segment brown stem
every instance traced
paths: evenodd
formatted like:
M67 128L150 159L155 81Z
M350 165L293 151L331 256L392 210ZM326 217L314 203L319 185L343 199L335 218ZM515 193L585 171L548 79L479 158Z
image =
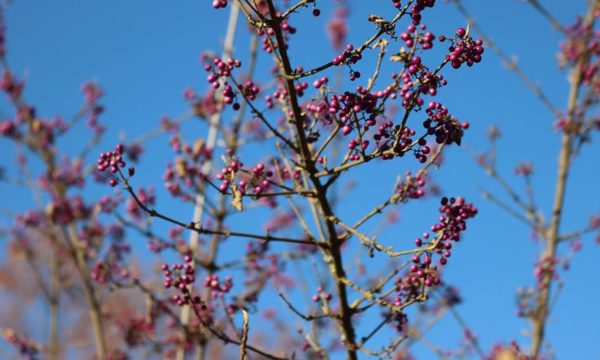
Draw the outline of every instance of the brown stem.
M341 251L341 242L337 235L334 223L329 219L335 216L326 195L326 190L316 175L317 171L306 138L303 123L303 119L294 82L290 77L293 73L291 65L286 49L287 45L284 40L280 25L281 21L273 4L272 0L267 0L271 19L270 24L275 33L279 54L281 59L280 68L281 75L285 82L289 93L289 97L297 137L297 142L300 149L303 165L317 194L317 198L322 215L325 220L330 246L330 254L332 258L331 270L336 282L337 293L340 303L341 328L343 333L343 341L347 351L347 359L357 359L357 348L355 342L355 331L352 321L352 310L349 305L346 284L341 280L346 278Z
M71 224L61 228L72 257L78 269L82 282L86 299L90 308L90 315L96 346L96 356L98 360L102 360L106 358L107 351L101 311L100 306L85 257L84 251L76 231L74 224Z
M223 53L225 57L229 57L233 50L233 43L237 26L237 21L239 14L239 8L235 2L231 7L226 34L223 49ZM214 115L209 118L209 132L207 136L207 148L214 148L216 144L217 136L222 113L221 111L217 111ZM202 220L206 195L206 187L203 183L196 197L195 205L193 216L193 222L198 223ZM198 250L199 233L192 231L190 234L189 245L194 258ZM184 306L181 311L180 319L184 326L187 326L190 318L191 310L188 306ZM206 353L205 348L206 344L205 340L201 339L196 354L196 360L203 360ZM207 159L202 166L202 174L208 174L212 167L212 163L211 159ZM176 355L176 359L183 360L185 356L184 346L179 347ZM223 101L219 98L216 100L220 103ZM195 263L192 262L191 266L195 267Z
M240 349L240 359L242 360L246 360L248 359L247 350L247 345L249 329L249 319L248 314L246 310L242 310L244 322L243 325L243 335L241 340Z
M59 326L58 322L59 318L59 278L58 280L59 260L57 254L53 254L52 256L50 273L51 271L50 297L49 301L50 313L50 334L48 356L49 360L55 360L59 359Z
M551 220L546 235L546 247L542 256L542 260L555 258L560 237L560 227L564 205L564 201L568 177L571 165L574 138L576 134L566 128L562 134L560 154L558 160L558 176L555 189ZM532 321L532 343L531 356L534 360L538 358L544 340L546 323L549 312L549 302L553 275L553 271L543 271L540 283L541 288L537 300L537 306ZM590 51L586 49L579 57L572 70L570 78L571 85L567 107L568 122L576 121L575 112L583 78L583 70L589 61ZM593 25L595 21L595 12L600 3L600 0L595 0L590 6L583 26L586 30L582 44L587 47L593 31Z

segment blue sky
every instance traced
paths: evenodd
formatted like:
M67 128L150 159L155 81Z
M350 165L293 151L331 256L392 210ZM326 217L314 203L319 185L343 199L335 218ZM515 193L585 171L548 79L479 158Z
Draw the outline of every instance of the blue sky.
M103 102L108 110L101 120L109 129L98 151L113 147L121 133L130 140L158 126L162 115L176 116L188 110L181 94L188 85L201 92L206 88L205 75L197 59L204 50L219 51L228 11L213 11L209 1L59 1L17 1L6 7L8 59L14 71L27 79L26 97L46 116L73 114L81 102L80 85L87 80L97 80L107 92ZM498 146L498 165L512 184L523 190L522 183L511 174L518 161L534 162L535 168L534 186L538 203L547 216L553 196L559 136L552 128L553 116L517 78L503 68L498 58L487 50L482 63L472 68L444 72L450 84L438 95L455 116L471 122L463 147L453 149L446 154L447 166L433 175L447 194L461 194L478 205L481 214L470 223L465 240L455 250L446 274L446 282L459 286L465 299L459 310L465 320L479 336L484 349L489 349L494 342L515 339L525 346L529 340L523 335L529 324L514 317L516 287L533 283L533 266L539 246L531 240L527 228L482 198L480 190L485 189L501 194L500 189L475 164L469 152L485 149L485 133L490 124L498 124L504 135ZM482 1L464 0L464 4L499 45L509 54L514 54L522 67L533 80L540 84L553 102L562 109L566 103L568 88L565 73L559 71L555 59L561 37L541 16L521 1L511 0ZM570 270L563 274L566 285L549 320L548 337L560 359L599 358L598 341L600 291L592 285L598 274L597 261L600 249L591 236L583 239L583 251L578 253ZM597 142L586 147L574 164L567 195L563 228L567 231L583 228L591 214L600 210L600 187L592 184L599 174L597 162L600 148ZM348 216L384 199L397 174L415 166L402 160L380 164L370 164L352 175L358 184L344 210ZM331 13L331 4L320 0L321 18L302 15L292 22L301 30L292 42L291 53L295 63L307 67L332 59L334 55L323 35L325 24ZM165 137L150 142L135 180L137 185L155 184L164 211L185 217L192 213L188 206L179 206L167 199L160 184L169 151ZM432 199L400 208L401 220L397 227L383 233L389 236L399 234L409 242L436 218L436 201ZM351 1L350 42L360 43L373 29L365 20L367 14L388 15L392 8L389 2ZM425 14L425 22L435 34L451 34L465 22L452 5L438 1L436 8ZM427 339L445 348L450 348L460 340L459 327L448 317L427 335ZM20 212L34 204L27 191L1 184L0 197L8 200L1 207ZM563 24L570 24L584 8L584 1L563 2L555 0L544 2ZM67 151L78 148L81 138L90 135L87 130L81 129L60 144ZM0 144L1 164L11 170L13 146L3 139ZM247 36L236 40L236 53L247 54ZM188 136L205 136L201 126L190 126ZM414 349L420 358L433 358L431 353L417 345ZM6 114L6 102L0 99L0 115ZM258 64L264 69L268 59L263 53ZM0 224L6 227L12 220L3 217ZM267 78L264 72L258 75L259 81ZM435 59L434 51L425 58Z

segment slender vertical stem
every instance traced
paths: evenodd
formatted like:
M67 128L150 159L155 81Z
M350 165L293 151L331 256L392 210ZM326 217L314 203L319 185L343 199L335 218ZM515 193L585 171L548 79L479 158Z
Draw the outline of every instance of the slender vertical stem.
M219 247L222 236L218 233L224 230L225 219L228 214L226 197L221 196L215 217L216 229L217 233L212 237L206 262L208 266L207 276L211 276L215 272L215 268ZM241 125L246 112L247 106L247 102L243 102L233 123L231 131L232 135L225 138L226 147L231 150L234 156L239 146L239 137ZM255 34L251 39L250 58L248 66L248 76L251 77L253 75L256 63L256 59L258 42L258 38ZM196 356L196 360L202 360L206 358L206 346L208 339L202 338L197 349ZM203 298L208 299L210 295L210 291L207 287L204 292Z
M50 295L49 303L50 321L50 330L49 345L48 358L51 360L59 360L59 322L58 324L59 316L59 284L58 280L59 264L59 258L57 254L52 254L51 266L50 270L51 274Z
M331 250L332 263L331 268L332 275L335 279L337 293L340 303L340 313L342 336L347 352L347 359L357 359L357 349L355 341L355 331L352 321L352 311L349 305L346 286L342 279L346 278L341 251L341 242L336 232L334 223L328 219L332 218L334 214L326 195L326 190L316 175L317 171L306 137L302 113L298 100L298 96L292 79L293 71L286 49L287 45L284 40L280 25L282 19L278 16L272 0L266 0L269 9L271 26L275 34L279 54L281 59L280 70L281 75L285 82L289 96L297 138L297 143L303 163L304 168L315 189L321 212L326 224Z
M240 351L240 360L248 360L247 351L247 344L249 329L249 318L248 314L246 310L242 310L244 323L243 321L243 335L241 340Z
M223 47L223 53L224 57L229 57L233 51L233 47L239 14L239 6L234 2L231 7L226 34ZM207 138L206 147L213 150L216 145L218 131L222 116L222 112L218 111L209 118L209 128ZM193 222L198 223L202 221L206 196L206 186L202 183L195 200L195 204L193 216ZM190 232L189 245L191 251L195 256L198 251L199 234L196 232ZM190 320L191 310L189 306L184 306L181 311L180 315L180 319L183 326L187 326ZM206 343L206 339L200 339L199 347L196 353L196 359L203 360L206 353L205 349ZM212 167L212 162L210 158L204 161L201 170L202 174L208 175ZM185 352L183 344L178 349L176 356L176 360L183 360L185 356ZM216 93L218 102L221 103L219 93ZM195 267L196 265L193 261L191 266Z
M106 358L107 351L101 311L100 305L92 280L82 246L77 234L74 223L62 228L63 233L70 252L77 267L80 274L84 291L89 307L91 323L93 328L96 347L96 357L100 360Z
M541 261L543 267L552 265L546 265L545 261L551 261L555 258L560 237L560 228L568 177L571 165L574 138L577 134L567 128L562 132L561 147L558 160L558 176L555 189L551 219L546 235L546 246ZM549 303L553 273L547 269L542 274L540 282L541 288L537 300L537 307L532 322L532 343L531 356L533 360L538 358L545 335L546 320L549 314ZM583 78L583 72L590 58L590 51L586 48L579 57L572 70L570 78L571 84L567 107L567 117L570 125L577 121L575 113ZM582 43L587 47L593 31L596 10L600 4L600 0L595 0L590 5L586 19L582 26L587 30Z

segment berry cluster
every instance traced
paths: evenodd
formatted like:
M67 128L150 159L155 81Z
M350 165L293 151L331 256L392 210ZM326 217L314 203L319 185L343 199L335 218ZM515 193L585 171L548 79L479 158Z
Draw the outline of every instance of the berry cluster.
M211 290L210 295L212 299L216 299L217 297L221 297L228 293L233 286L233 280L231 276L226 276L224 281L220 281L219 277L216 273L205 278L204 284L207 288Z
M253 191L253 195L258 195L267 191L272 183L268 179L273 176L273 171L266 169L263 163L260 163L255 166L249 171L243 170L243 164L237 159L233 159L228 166L222 169L220 173L216 176L218 180L222 181L218 189L223 192L227 191L239 172L243 171L242 178L238 184L238 188L242 194L246 194L248 187L252 187Z
M15 222L24 227L34 228L40 226L42 223L43 216L41 212L29 210L22 214L17 214L15 217Z
M358 61L362 59L362 55L359 51L354 51L354 48L352 44L347 44L345 51L341 54L337 56L332 60L332 64L335 66L346 64L354 64L358 62Z
M200 303L198 296L192 299L188 286L195 282L195 271L191 263L192 259L189 255L185 257L185 264L175 264L171 267L165 263L161 267L165 275L164 283L164 287L168 289L173 287L177 289L181 292L182 296L178 295L173 295L171 299L176 304L179 306L188 305L194 303Z
M429 117L423 123L424 128L427 129L427 135L435 135L436 141L439 144L450 144L455 143L460 146L464 130L469 128L469 123L467 122L459 123L454 117L449 114L448 109L439 103L435 102L430 102L427 108L426 112Z
M365 88L358 86L356 93L346 92L342 95L334 96L330 98L327 111L331 115L338 115L340 121L344 126L341 132L345 135L349 135L355 127L360 128L361 124L353 119L364 119L364 131L368 131L370 127L376 125L377 105L378 99L384 98L390 94L392 88L388 88L384 91L371 92ZM364 117L358 117L359 114L364 112Z
M377 128L377 132L373 135L373 139L375 140L378 150L384 154L380 157L384 160L388 160L393 159L394 155L386 151L390 150L393 145L394 133L396 128L392 121L386 121ZM405 128L403 132L402 136L410 134L410 128Z
M232 159L227 167L223 168L220 173L216 175L217 179L222 181L218 189L223 192L227 191L229 188L233 179L234 179L236 175L243 167L243 163L238 159ZM244 189L246 187L239 186ZM245 190L241 190L242 192Z
M70 187L72 186L82 188L85 182L83 167L83 163L80 159L74 160L67 157L64 157L60 162L53 172L46 172L38 180L41 188L50 190L52 184L57 182Z
M433 250L427 250L424 256L418 254L413 256L411 260L413 264L409 269L408 273L396 280L396 287L397 297L394 299L393 306L400 306L404 303L421 297L426 287L431 287L442 283L440 275L440 271L437 265L432 265L433 261L433 255L436 254L440 256L439 265L446 265L449 257L451 256L452 242L456 242L460 240L460 234L466 230L466 220L473 217L477 214L477 210L472 204L468 204L461 198L449 198L443 197L441 201L440 211L442 214L439 219L439 222L431 226L430 231L438 234L437 238L425 244L421 238L417 238L415 242L418 247L425 245L433 248ZM425 232L422 237L426 240L430 238L429 233Z
M246 97L250 100L255 100L260 90L259 86L250 80L248 80L242 85L238 85L238 90Z
M280 45L274 40L275 36L275 30L270 27L265 30L261 28L257 31L257 35L262 36L262 48L266 53L270 54ZM280 29L284 36L284 41L287 43L290 34L292 35L296 33L297 29L288 23L288 17L280 23Z
M422 17L421 12L427 8L432 8L435 4L435 0L417 0L415 4L411 6L411 19L413 20L413 24L415 25L419 25ZM394 4L396 3L394 0Z
M49 120L47 119L36 118L32 120L32 125L30 133L34 136L36 141L40 147L48 147L54 144L56 137L64 133L68 127L62 118L57 117ZM34 109L20 109L15 120L7 119L3 121L0 121L0 136L4 136L10 138L18 140L22 140L23 136L22 132L18 126L24 123L23 118L26 116L35 117ZM25 114L26 111L30 111L29 114Z
M430 255L425 255L422 260L420 256L415 256L411 259L413 263L409 269L408 273L403 276L396 279L396 291L397 295L394 299L392 305L399 308L404 303L415 299L421 296L424 291L424 287L431 287L435 285L440 285L442 282L438 268L436 265L432 265L432 259Z
M421 70L425 68L422 66L421 59L419 56L414 56L411 60L407 69L409 75L414 75Z
M218 9L225 8L227 7L228 1L226 0L213 0L212 5L214 9Z
M439 249L443 248L447 250L451 249L451 244L448 240L455 241L459 241L461 233L466 230L466 221L470 218L475 217L479 210L471 204L466 202L463 198L449 198L444 197L441 201L440 211L442 214L439 219L439 223L432 226L430 231L435 232L443 231L438 247ZM439 252L435 251L441 254L441 249Z
M273 177L273 172L269 170L266 170L264 164L260 163L251 169L252 177L250 181L255 185L253 190L255 194L259 194L263 193L268 190L271 182L267 179ZM249 185L247 181L242 180L239 184L241 188L245 189Z
M185 160L177 157L175 167L171 164L167 164L163 178L164 186L172 196L184 199L191 198L183 190L181 184L182 180L185 185L192 185L191 177L192 171L198 171L198 169L187 164Z
M194 185L194 181L205 181L205 176L201 170L200 162L211 159L213 155L213 149L209 147L203 140L198 140L191 144L183 143L179 134L175 134L170 139L171 146L176 153L181 153L185 156L180 156L175 159L174 163L168 163L163 177L164 186L172 196L179 197L184 200L189 200L194 197L183 191L183 187L190 187Z
M91 271L91 275L92 279L101 284L105 284L110 282L114 283L120 279L126 279L131 276L130 272L126 268L122 268L117 264L112 261L102 261L94 264ZM121 245L125 247L121 251L129 252L129 245L123 244Z
M400 34L400 39L403 40L408 48L412 48L416 44L420 44L422 49L425 50L431 49L433 46L433 42L436 38L434 34L430 32L428 32L421 34L417 33L417 26L414 24L409 24L406 31ZM420 24L420 30L425 30L426 26L424 24Z
M278 172L278 177L279 177L285 181L293 179L298 181L301 177L301 169L297 168L290 172L286 167L284 167L280 166L278 162L275 162L276 170L277 174ZM266 175L270 174L267 171Z
M294 87L298 97L302 97L304 96L304 92L308 87L308 83L306 82L298 82ZM301 72L300 70L299 72Z
M484 50L482 40L478 40L474 41L464 28L459 28L456 32L456 37L453 42L453 45L449 47L450 54L446 56L446 60L451 62L452 67L456 69L460 68L462 64L466 63L468 67L471 66L475 63L479 63L481 61Z
M425 194L425 188L427 184L427 180L426 175L418 175L413 177L410 171L407 171L406 176L398 185L397 188L396 193L401 196L402 199L410 198L411 199L417 199L423 197Z
M424 138L419 139L417 144L412 138L416 135L416 131L408 127L402 129L400 125L396 125L394 126L392 122L386 120L378 129L377 133L373 136L376 142L379 152L383 152L381 158L384 160L389 160L396 156L402 156L407 152L413 149L416 158L421 162L425 162L426 156L423 161L424 152L419 149L414 149L416 145L425 145Z
M116 199L114 199L107 195L105 195L98 201L97 208L98 206L100 212L107 214L109 214L113 212L117 207L119 203Z
M206 64L204 67L205 71L210 72L207 78L207 80L215 90L223 86L222 94L223 98L223 103L227 105L233 105L233 109L237 111L240 107L239 103L235 101L236 96L238 91L246 98L251 101L255 100L260 90L259 86L250 80L247 81L243 84L238 84L235 88L227 83L226 81L222 84L220 81L221 78L229 78L234 68L239 68L241 65L241 61L231 58L225 61L219 58L213 58L213 64ZM207 104L203 104L202 108Z
M364 140L361 142L354 139L351 139L348 145L349 150L353 150L357 148L358 147L360 147L361 150L364 151L368 148L369 144L369 140ZM352 160L354 159L349 159Z
M98 258L91 270L91 278L101 284L122 284L128 280L139 281L139 273L130 271L126 259L131 250L130 244L124 240L124 231L122 226L114 224L112 226L104 227L99 224L95 224L83 228L80 232L80 238L85 240L86 251L90 252L96 252L102 245L103 241L107 238L111 240L110 245L107 250L102 253L102 258Z
M318 89L322 87L322 86L327 84L329 80L327 76L323 76L323 77L313 82L313 86Z
M312 296L312 300L315 302L320 302L322 299L327 302L331 300L332 298L332 294L328 293L329 292L324 291L322 287L318 287L317 290L317 294L316 294Z
M228 105L229 105L233 104L236 94L233 89L231 85L226 84L223 89L222 92L223 98L223 102Z
M395 325L396 330L399 332L403 332L407 330L408 328L408 316L401 312L397 312L399 313L394 314L392 318L392 320Z
M427 156L431 153L431 149L427 144L425 139L424 138L420 138L417 143L419 147L420 148L414 149L414 154L417 160L421 163L425 163L427 160Z
M0 89L8 94L11 98L15 99L21 96L24 88L24 82L20 81L16 78L15 78L11 72L4 70L0 79Z
M93 83L87 83L82 86L82 91L85 97L84 101L86 106L85 113L88 118L87 121L88 126L97 134L104 132L104 127L98 123L98 118L100 114L104 111L104 107L98 104L99 99L104 95L103 91L97 84Z
M139 347L147 343L151 339L155 329L155 325L154 320L152 316L148 319L143 316L139 316L127 320L127 323L123 325L124 340L128 346L132 347ZM116 357L112 359L120 359Z
M447 82L442 75L431 72L422 64L420 56L414 56L408 63L407 71L402 73L400 77L393 75L397 81L402 80L403 85L400 88L399 95L402 100L402 105L406 110L414 107L420 108L424 103L424 99L419 95L426 95L435 96L439 87L445 86Z
M18 137L18 129L16 125L10 119L6 119L8 120L0 121L0 136L4 136L6 137L13 138Z
M289 95L289 93L287 89L282 83L278 83L278 85L277 90L273 92L272 96L267 95L265 98L267 105L268 108L272 108L274 98L275 100L279 100L281 101L286 99ZM296 91L298 91L297 84L295 87ZM300 90L302 90L301 87Z
M600 50L600 33L592 26L587 25L579 18L572 24L565 28L567 37L560 45L560 52L558 55L559 64L561 68L575 66L584 54L588 54L591 58L586 65L581 64L583 77L582 82L587 85L593 85L597 94L600 90L599 85L600 80L598 74Z
M241 61L233 58L230 58L225 61L219 58L213 58L213 64L207 64L204 66L204 70L211 73L207 76L207 80L211 85L214 89L218 89L221 85L219 81L220 77L226 78L230 76L233 69L241 67Z
M75 195L70 197L61 197L53 199L49 204L46 212L53 223L61 224L65 224L73 222L76 220L88 219L92 213L92 209L87 205L85 203L82 197L78 195Z
M119 172L119 168L124 168L126 164L123 158L124 147L122 144L118 144L113 152L107 152L101 153L99 158L97 161L97 171L104 172L108 170L111 174L115 174ZM115 178L111 178L109 182L110 186L115 186L118 184L118 180ZM129 176L134 176L135 171L134 167L130 167L128 171Z
M529 163L520 162L514 171L515 175L521 175L527 177L527 176L531 176L533 173L533 164Z

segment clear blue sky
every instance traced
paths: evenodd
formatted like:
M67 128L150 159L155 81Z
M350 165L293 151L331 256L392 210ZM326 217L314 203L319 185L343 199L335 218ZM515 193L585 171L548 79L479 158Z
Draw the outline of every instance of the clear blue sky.
M88 79L97 79L107 93L103 101L107 109L101 120L109 129L99 150L113 147L121 132L130 140L157 127L163 114L175 116L188 111L182 96L184 87L190 86L200 91L206 88L205 74L198 62L199 55L205 50L219 51L228 11L213 11L209 1L58 1L34 1L16 0L6 8L8 58L13 70L27 78L26 96L44 116L73 114L81 102L80 85ZM554 118L514 75L505 70L489 49L482 63L472 68L446 72L449 85L440 92L440 98L456 116L471 123L464 146L446 153L447 166L434 175L446 194L461 194L478 205L481 214L470 223L465 240L454 250L445 280L460 287L465 300L458 310L479 337L483 348L487 350L497 341L505 342L515 339L525 346L530 340L523 334L528 324L514 316L516 287L533 284L533 267L538 247L530 238L528 229L481 197L481 189L488 189L500 194L500 190L473 162L469 152L483 150L486 128L496 123L504 134L498 149L499 167L514 185L522 189L520 181L511 175L519 160L535 163L534 187L539 205L548 213L553 193L560 136L552 128ZM555 59L561 38L543 18L520 0L481 1L463 0L465 4L493 38L506 52L516 55L522 68L541 85L557 107L564 108L568 89L565 74L559 71ZM548 336L559 359L599 359L600 290L594 284L597 278L600 247L587 237L570 270L563 274L566 285L550 318ZM600 188L597 184L600 147L597 142L586 147L574 165L568 189L563 228L568 231L583 228L591 214L600 210ZM359 185L352 195L356 199L345 207L348 216L385 198L396 175L410 167L404 160L369 166L353 174ZM322 0L322 17L302 16L293 22L300 30L291 50L296 64L319 64L334 56L322 36L326 21L330 15L330 4ZM160 205L168 212L189 217L190 210L167 200L160 183L168 153L165 137L151 142L138 169L136 185L157 185ZM436 218L436 201L428 200L422 203L400 208L401 223L383 234L410 241ZM392 9L388 1L351 1L350 41L358 43L373 29L364 19L368 13L384 15ZM425 22L435 34L450 34L465 22L452 5L438 1L437 7L425 16ZM459 326L449 317L427 335L428 340L445 348L452 348L460 339ZM1 184L0 197L5 200L0 207L19 212L33 205L33 201L26 191ZM553 0L544 3L565 24L570 24L585 7L582 0L567 2ZM3 139L0 143L0 161L10 170L14 148ZM64 149L77 149L78 138L89 136L87 130L81 130L62 144ZM433 354L418 345L414 349L419 358L433 358ZM236 50L246 53L246 37L236 41ZM0 117L8 112L4 98L0 103ZM2 217L0 225L7 226L12 220ZM266 64L266 56L262 55L261 66Z

